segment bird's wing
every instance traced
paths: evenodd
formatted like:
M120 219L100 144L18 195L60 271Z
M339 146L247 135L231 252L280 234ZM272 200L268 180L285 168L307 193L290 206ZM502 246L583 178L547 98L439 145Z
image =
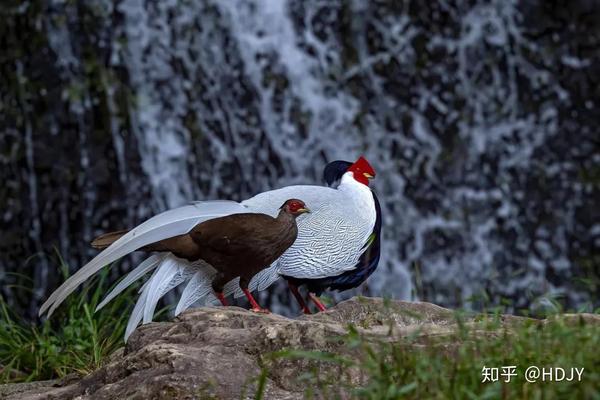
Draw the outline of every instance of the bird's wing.
M264 232L257 231L257 226L264 226L275 221L274 218L263 213L243 213L245 214L232 215L206 222L196 227L194 231L199 233L199 243L215 251L225 253L231 253L249 251L249 239L254 236L260 235Z
M218 201L200 202L166 211L151 218L130 231L109 246L62 284L48 299L39 310L40 315L47 311L49 317L66 297L76 289L79 285L105 266L134 251L149 244L178 235L186 234L196 225L204 221L214 218L231 214L247 212L247 208L234 201Z
M307 278L314 279L335 276L352 269L356 268L359 258L369 243L369 239L373 231L375 219L368 215L361 214L361 210L339 201L326 204L309 214L303 219L298 219L298 236L295 242L278 260L279 268L279 274L299 278Z

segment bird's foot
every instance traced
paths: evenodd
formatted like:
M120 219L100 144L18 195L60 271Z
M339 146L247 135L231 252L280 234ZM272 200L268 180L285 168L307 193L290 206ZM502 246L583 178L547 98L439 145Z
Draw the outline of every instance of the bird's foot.
M288 281L288 286L294 296L298 302L302 310L303 314L311 314L311 312L307 305L303 299L299 291L297 286Z
M270 313L269 309L262 308L256 301L251 294L247 288L244 288L243 291L247 297L251 305L251 309L250 310L257 313Z
M215 292L216 297L217 297L223 306L228 306L228 304L223 293L221 292Z
M269 314L271 313L269 309L259 307L257 308L252 308L249 310L256 313Z
M322 312L327 310L325 306L316 295L315 293L309 292L309 297L320 311Z

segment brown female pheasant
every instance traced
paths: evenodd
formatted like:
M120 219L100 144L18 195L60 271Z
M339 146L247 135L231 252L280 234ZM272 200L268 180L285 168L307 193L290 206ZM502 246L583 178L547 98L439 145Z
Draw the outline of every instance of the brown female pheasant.
M224 284L240 276L239 285L251 304L253 312L269 312L260 307L248 289L248 285L252 277L278 259L295 241L298 233L296 217L309 211L303 201L296 199L289 199L280 208L280 212L276 218L260 213L239 213L209 220L198 224L186 234L176 236L144 246L139 250L162 252L169 252L180 258L190 261L203 260L216 269L217 273L212 282L212 287L217 297L223 305L227 305L223 292ZM101 249L106 248L129 231L119 231L101 235L92 242L92 246Z

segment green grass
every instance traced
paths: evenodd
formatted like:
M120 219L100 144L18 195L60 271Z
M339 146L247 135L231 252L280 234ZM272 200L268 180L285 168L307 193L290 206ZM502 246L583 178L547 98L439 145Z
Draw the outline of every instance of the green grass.
M60 378L72 373L85 374L99 368L109 355L123 344L123 336L129 313L124 310L130 310L134 293L130 290L112 301L96 314L95 307L109 288L107 283L106 270L83 287L83 289L71 295L49 319L40 324L27 323L10 311L4 299L0 296L0 383L18 382Z
M567 321L560 315L553 316L545 323L526 321L508 329L501 327L498 315L485 317L474 323L464 323L457 312L458 328L450 337L431 337L422 332L395 343L361 336L355 328L350 326L342 347L334 353L311 351L285 350L272 355L270 368L277 368L278 362L297 362L310 366L310 372L300 376L297 383L305 390L305 398L410 399L600 399L600 327L577 319ZM528 366L547 367L561 367L569 373L571 367L584 368L581 382L572 381L528 383L523 376ZM493 367L516 366L516 375L507 383L500 374L498 381L483 383L482 368Z
M263 398L269 374L281 362L298 362L307 373L300 373L297 379L307 398L408 399L600 399L600 326L587 323L582 319L565 319L560 307L555 307L557 311L543 323L536 320L521 320L507 329L501 321L500 308L495 309L494 313L480 316L468 323L467 313L455 312L457 330L449 336L431 336L424 330L394 342L360 335L359 329L350 325L337 352L286 350L275 353L268 357L257 383L256 399ZM86 374L100 367L111 353L123 345L123 334L136 293L134 288L119 296L98 313L92 311L109 288L105 271L68 298L51 319L37 325L26 323L12 313L0 296L0 383L41 380L63 377L72 373ZM572 368L584 368L582 382L526 382L523 374L528 366ZM517 376L507 383L502 381L482 383L482 367L507 367L515 364Z

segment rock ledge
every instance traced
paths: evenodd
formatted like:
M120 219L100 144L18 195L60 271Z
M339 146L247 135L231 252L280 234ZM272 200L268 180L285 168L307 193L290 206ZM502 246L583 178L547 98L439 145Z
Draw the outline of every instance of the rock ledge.
M256 377L260 373L265 354L282 349L297 349L335 351L343 344L335 338L346 333L348 324L354 324L362 334L383 340L398 340L407 335L422 337L444 337L452 334L456 328L456 312L429 303L417 302L385 301L379 298L354 298L343 302L326 312L292 319L273 314L258 314L236 307L208 307L191 310L170 322L151 323L138 328L124 349L114 354L104 367L78 380L65 380L0 386L0 398L15 399L127 399L204 398L209 395L219 398L253 398ZM270 369L267 378L265 399L302 399L303 388L293 379L302 373L306 363L285 361ZM502 320L503 325L519 324L528 319L505 315ZM598 316L583 316L595 319L592 323L600 323ZM476 316L464 317L467 323Z

